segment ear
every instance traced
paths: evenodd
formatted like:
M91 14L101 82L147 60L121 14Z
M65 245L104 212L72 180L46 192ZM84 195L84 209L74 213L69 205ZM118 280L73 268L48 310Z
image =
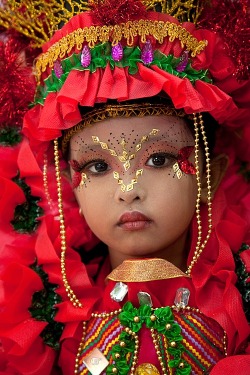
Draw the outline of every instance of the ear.
M211 189L212 199L221 181L224 176L228 166L228 157L224 154L220 154L212 159L210 164L211 172ZM207 200L207 190L206 175L204 172L203 175L201 183L201 202L206 204Z

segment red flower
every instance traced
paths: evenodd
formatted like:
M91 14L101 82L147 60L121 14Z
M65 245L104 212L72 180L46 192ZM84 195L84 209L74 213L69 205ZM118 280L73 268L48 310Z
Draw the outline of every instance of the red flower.
M34 292L43 288L43 285L38 275L29 268L13 261L4 270L1 275L1 290L2 292L0 300L0 337L7 360L15 370L14 374L25 374L40 375L49 374L53 365L55 356L54 351L43 343L42 339L39 335L47 324L46 322L40 322L33 319L28 310L31 305L32 296Z

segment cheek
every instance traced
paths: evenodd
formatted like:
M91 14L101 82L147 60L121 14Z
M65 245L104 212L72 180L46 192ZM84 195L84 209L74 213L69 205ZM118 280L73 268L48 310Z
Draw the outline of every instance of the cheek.
M103 211L108 204L108 194L105 190L105 184L101 186L98 184L93 184L89 183L88 185L82 188L75 189L75 196L77 200L78 204L82 211L82 213L86 219L92 220L92 217L96 218L99 212Z
M195 209L197 194L197 187L196 180L195 176L187 175L183 175L180 180L179 178L170 176L162 180L161 184L157 183L157 179L151 181L150 187L151 195L151 201L156 205L164 207L165 211L171 212L173 216L178 215L182 212L182 214L189 216L188 217L193 215ZM160 209L159 212L163 212Z

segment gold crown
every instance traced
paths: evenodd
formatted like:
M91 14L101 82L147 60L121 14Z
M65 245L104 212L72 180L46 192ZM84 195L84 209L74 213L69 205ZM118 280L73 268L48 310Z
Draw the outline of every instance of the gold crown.
M55 31L64 25L70 18L79 13L91 10L92 5L98 0L51 0L47 1L35 0L8 0L0 9L0 25L7 29L14 29L30 39L32 47L40 47L51 38ZM177 18L180 22L189 21L196 23L202 11L202 1L196 0L141 0L147 10L158 11L162 13L166 13Z

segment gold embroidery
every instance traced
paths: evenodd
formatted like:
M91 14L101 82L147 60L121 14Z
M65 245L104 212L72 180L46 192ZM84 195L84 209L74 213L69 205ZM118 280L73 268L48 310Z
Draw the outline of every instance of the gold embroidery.
M194 57L200 53L208 44L207 40L198 40L188 31L183 27L175 23L160 21L142 20L130 21L116 25L92 26L81 29L79 28L61 39L50 47L47 52L44 53L39 56L36 63L36 72L38 83L42 73L45 72L48 66L52 68L54 64L58 59L62 59L67 55L69 55L75 46L79 51L83 48L83 43L87 43L91 49L98 43L102 43L110 41L113 47L125 37L127 46L131 46L134 45L134 39L139 37L142 43L145 43L147 38L151 36L162 45L165 37L169 37L169 41L172 42L177 38L180 42L182 47L191 52L191 56Z
M189 277L179 269L169 262L162 259L154 258L152 259L126 260L120 265L116 268L108 275L107 279L115 281L130 282L144 282L148 281L157 280L167 279L181 277Z

